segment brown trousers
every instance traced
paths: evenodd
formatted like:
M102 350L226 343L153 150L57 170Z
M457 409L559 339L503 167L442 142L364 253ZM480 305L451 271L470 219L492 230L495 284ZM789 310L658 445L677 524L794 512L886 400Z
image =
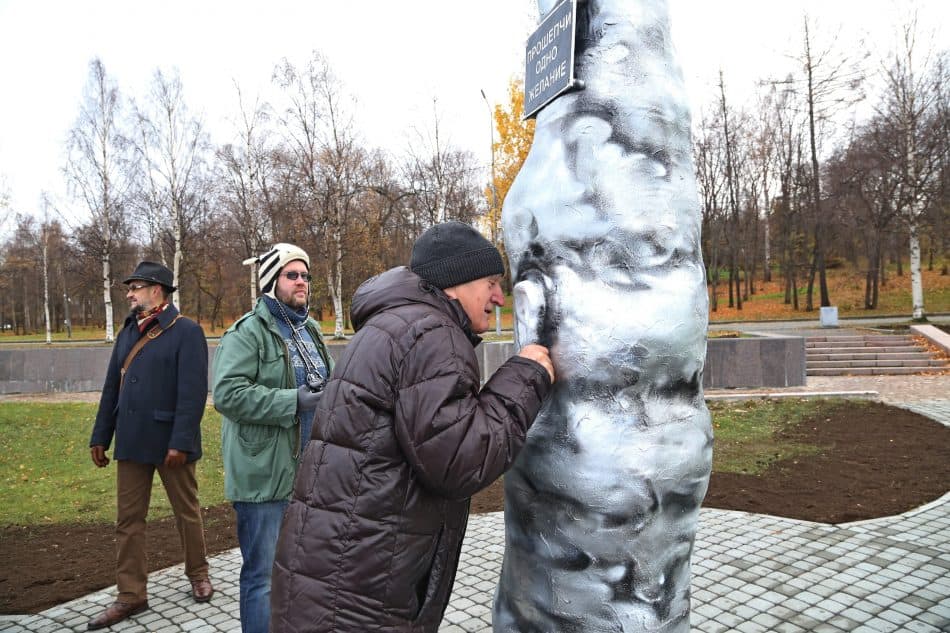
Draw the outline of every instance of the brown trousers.
M172 468L122 460L117 462L117 509L116 540L118 601L135 603L145 600L147 595L146 518L148 512L154 472L158 471L173 510L185 557L185 575L192 580L208 577L208 569L201 511L198 497L194 462Z

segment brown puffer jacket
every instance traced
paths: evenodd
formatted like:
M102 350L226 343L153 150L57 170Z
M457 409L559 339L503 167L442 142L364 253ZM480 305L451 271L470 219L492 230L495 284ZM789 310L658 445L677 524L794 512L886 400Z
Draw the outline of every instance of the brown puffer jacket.
M536 362L515 356L502 365L481 390L474 347L480 339L469 331L469 321L460 305L401 266L365 282L354 295L351 315L357 332L336 367L318 408L312 438L305 452L279 538L272 580L271 633L340 631L353 632L391 631L436 632L450 595L468 515L469 498L508 469L522 447L527 433L552 385L545 369Z

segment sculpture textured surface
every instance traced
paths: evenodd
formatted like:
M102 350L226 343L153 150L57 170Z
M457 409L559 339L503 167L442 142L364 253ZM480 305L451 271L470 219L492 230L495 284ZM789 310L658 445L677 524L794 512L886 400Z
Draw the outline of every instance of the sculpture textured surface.
M527 445L505 478L506 549L493 615L495 633L520 632L689 631L690 558L701 503L709 482L713 433L701 391L708 309L700 240L700 212L690 149L690 116L681 73L674 61L666 0L590 0L578 6L576 74L586 89L560 96L539 113L532 148L505 201L502 223L514 281L517 344L536 342L551 346L558 375L555 391L529 433ZM555 2L539 0L542 18Z

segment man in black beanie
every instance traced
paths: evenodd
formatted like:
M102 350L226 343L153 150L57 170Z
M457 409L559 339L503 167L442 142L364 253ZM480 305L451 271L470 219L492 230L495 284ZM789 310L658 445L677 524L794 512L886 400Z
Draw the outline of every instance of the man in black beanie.
M312 439L305 451L281 531L272 578L271 632L396 631L436 632L449 600L467 520L470 497L496 480L513 463L554 380L554 370L547 348L530 344L501 366L481 389L474 347L488 326L492 308L505 302L499 283L505 270L499 251L472 227L456 221L430 227L414 244L410 266L394 268L363 283L353 297L351 316L356 333L336 366L318 406Z

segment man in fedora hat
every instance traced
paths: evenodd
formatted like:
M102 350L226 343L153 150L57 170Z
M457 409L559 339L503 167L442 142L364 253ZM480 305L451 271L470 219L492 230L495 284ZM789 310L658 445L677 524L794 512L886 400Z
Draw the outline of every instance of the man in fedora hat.
M87 624L89 630L105 628L147 609L146 521L154 472L158 471L174 513L185 556L185 573L190 581L193 598L198 602L207 602L212 596L194 464L202 456L200 427L208 392L208 354L205 336L199 325L181 315L168 299L174 290L172 271L160 264L143 260L125 280L131 312L117 338L109 364L90 441L91 459L98 468L111 463L106 453L115 438L113 457L117 463L117 516L116 531L118 595L116 601Z

